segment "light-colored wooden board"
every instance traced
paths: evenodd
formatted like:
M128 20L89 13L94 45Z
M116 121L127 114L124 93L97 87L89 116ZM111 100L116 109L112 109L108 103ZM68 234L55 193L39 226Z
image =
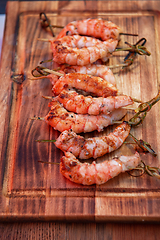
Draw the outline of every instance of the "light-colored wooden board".
M39 18L40 12L46 12L52 23L65 26L69 22L73 20L84 19L89 17L94 18L100 17L114 22L122 28L124 32L138 33L138 37L121 36L121 42L127 41L133 44L144 36L147 40L146 46L151 53L151 57L143 56L138 56L134 64L126 70L113 69L119 91L141 100L146 101L156 96L160 79L159 74L159 43L160 3L144 1L140 2L127 1L126 5L119 1L94 1L69 1L53 1L51 2L32 2L32 6L27 2L8 2L5 30L2 52L1 69L1 93L0 98L1 122L0 142L1 158L0 166L1 186L0 219L15 219L70 220L94 220L98 221L109 220L151 220L155 221L160 219L159 201L160 195L160 180L145 175L139 178L132 177L126 173L122 174L100 186L81 186L67 180L60 174L58 165L40 164L38 160L54 162L59 162L63 153L51 143L36 143L36 139L56 139L60 134L42 121L34 121L29 118L36 116L44 116L49 112L48 101L41 96L51 94L51 84L48 78L37 81L31 81L31 70L39 65L40 61L52 58L52 54L49 43L39 41L38 38L51 38L50 32L41 29ZM158 142L160 136L159 103L152 108L142 126L131 130L137 138L141 138L149 142L158 154L156 158L148 154L141 154L142 159L148 164L158 166L160 149ZM129 154L134 150L125 144L122 148L97 160L102 161L123 153ZM122 61L126 53L113 55L109 64L114 64ZM23 74L25 80L20 84L13 82L12 74ZM85 136L107 134L113 130L115 126L107 128L103 133L94 132ZM46 63L47 68L52 66ZM56 35L60 30L55 30ZM15 11L12 11L13 3Z

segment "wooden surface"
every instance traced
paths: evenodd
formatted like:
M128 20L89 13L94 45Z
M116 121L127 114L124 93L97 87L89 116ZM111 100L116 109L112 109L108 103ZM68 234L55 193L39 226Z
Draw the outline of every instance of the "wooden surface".
M6 220L16 219L51 220L81 220L102 221L117 220L156 221L160 219L159 201L160 187L160 182L156 179L145 176L141 178L132 178L127 174L123 174L101 186L84 187L71 183L62 177L57 166L41 165L37 160L58 161L62 153L51 144L37 144L35 140L41 138L55 138L59 135L43 122L34 122L29 119L33 116L44 116L48 111L46 100L42 99L41 95L48 95L52 92L49 80L33 82L29 80L31 70L42 60L51 58L51 51L48 43L42 43L36 38L49 38L50 34L43 31L40 27L38 19L41 11L48 13L53 23L64 24L74 19L79 19L89 17L103 17L117 23L126 32L132 31L139 34L139 38L146 37L147 41L147 47L153 54L149 57L141 57L129 71L115 72L118 88L125 93L145 101L155 96L157 92L159 81L159 69L158 65L159 57L159 11L160 7L158 2L129 2L125 5L120 2L103 2L96 1L94 5L91 1L81 2L58 1L53 2L32 2L32 5L27 2L9 2L7 6L7 16L2 53L1 70L1 82L0 109L2 113L0 124L1 129L0 138L1 161L0 165L1 173L1 189L0 218ZM160 135L159 128L159 105L156 105L148 115L143 126L133 131L136 136L149 142L159 154L158 140ZM14 74L24 74L25 81L21 84L14 83L10 77ZM148 164L159 165L159 157L155 158L148 155L143 157ZM127 41L134 42L135 38L127 38ZM114 63L117 61L114 57L110 62ZM123 147L118 153L126 151ZM14 12L12 11L14 3Z
M61 222L40 222L34 223L26 222L24 223L10 223L0 224L0 231L2 240L10 240L21 239L26 240L30 239L32 240L37 239L44 240L48 239L63 240L61 239L68 240L75 240L73 239L82 240L86 239L91 240L109 240L107 239L116 240L129 240L127 239L136 240L143 240L141 239L150 240L159 240L159 233L160 233L158 224L152 225L154 224L142 224L120 223L89 223L83 222L75 223L71 222L67 223Z

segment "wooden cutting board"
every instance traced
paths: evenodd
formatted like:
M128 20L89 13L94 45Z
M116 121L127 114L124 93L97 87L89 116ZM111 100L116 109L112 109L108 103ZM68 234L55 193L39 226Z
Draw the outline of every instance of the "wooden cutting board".
M133 65L124 70L120 69L113 70L115 75L119 91L146 102L157 95L160 78L159 64L160 58L160 42L159 38L160 32L160 3L156 1L62 1L41 2L8 2L7 7L4 38L2 51L0 81L1 90L0 99L0 149L1 153L0 170L0 194L0 219L5 220L18 219L31 220L87 220L96 221L117 220L156 221L160 220L160 180L146 175L136 178L124 173L100 186L83 186L75 184L65 179L59 171L59 165L43 164L37 161L59 162L63 153L55 147L53 143L36 143L36 139L56 139L59 133L42 121L32 121L31 117L38 116L43 117L49 112L48 101L41 96L51 95L51 84L48 78L35 81L30 80L32 70L43 60L52 59L52 53L48 42L39 41L38 38L51 38L51 33L41 28L39 20L39 12L45 12L53 24L65 26L69 21L88 18L101 18L113 21L122 28L124 32L138 33L138 37L121 36L121 43L127 41L132 44L144 36L147 40L146 47L151 52L151 56L138 56ZM160 146L159 142L160 136L160 128L159 103L152 108L141 126L132 129L132 133L139 139L141 138L150 143L154 150L158 153L157 157L147 154L141 154L142 160L149 165L160 166ZM123 153L130 154L133 150L133 146L124 143L122 148L97 160L99 162ZM112 65L122 62L126 53L114 54L108 63ZM86 134L86 137L107 134L116 126L108 127L103 133L96 133ZM51 68L50 62L42 65ZM55 29L56 35L59 30Z

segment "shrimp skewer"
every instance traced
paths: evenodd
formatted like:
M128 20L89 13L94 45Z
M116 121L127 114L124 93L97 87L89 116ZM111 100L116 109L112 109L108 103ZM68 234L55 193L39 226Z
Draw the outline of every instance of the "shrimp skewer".
M104 127L106 127L109 125L113 124L113 122L122 118L126 114L126 110L124 109L118 109L107 115L100 115L96 116L90 115L85 114L85 115L81 114L77 114L70 112L67 111L57 100L53 100L50 104L51 109L47 115L43 120L44 120L56 130L62 132L65 130L73 129L72 130L77 133L86 132L91 132L95 130L102 131ZM34 118L32 119L36 119L38 118Z
M32 75L38 79L47 78L49 78L51 82L52 86L53 85L58 81L59 77L64 76L67 74L80 73L78 74L89 75L96 77L99 77L105 80L109 83L110 83L114 86L116 86L116 81L115 77L109 67L104 65L88 64L90 65L82 66L72 66L68 67L65 65L61 65L58 67L62 69L58 70L60 69L54 70L52 70L38 66L34 69L32 71ZM41 72L40 73L40 75L35 75L35 71ZM93 78L93 82L94 80L96 78Z
M106 98L102 97L94 98L90 96L86 96L78 94L76 91L72 90L66 90L64 89L57 97L58 101L69 111L75 112L76 113L94 115L104 114L108 114L114 110L123 107L133 104L133 100L128 96L124 95L120 96L110 96Z
M65 152L65 156L61 157L60 170L61 174L71 181L80 184L87 185L98 184L98 185L102 184L106 182L110 179L113 178L122 172L128 171L137 167L140 162L140 157L137 151L133 156L124 156L116 157L110 160L107 160L103 162L97 164L93 160L92 164L86 163L81 163L73 154L69 152Z
M117 127L116 127L114 131L107 136L105 136L90 138L86 139L83 137L70 130L62 132L55 142L55 146L60 149L64 152L71 152L74 156L79 158L82 159L97 158L102 156L113 151L114 151L120 147L128 136L131 128L130 125L125 122L124 122Z
M102 39L104 41L111 38L115 39L119 39L119 35L121 31L122 32L120 28L113 23L109 21L107 21L100 19L86 19L84 20L80 20L71 22L65 26L63 30L61 31L57 37L57 39L58 39L64 36L68 35L68 36L77 34L78 35L92 36L93 37Z
M72 36L66 36L57 40L49 40L51 44L51 48L53 53L53 59L56 63L61 64L68 63L66 64L73 65L81 65L81 66L93 63L99 59L102 59L102 61L106 62L110 56L112 52L114 52L117 46L118 42L118 40L111 39L101 42L103 41L89 37L87 37L76 35Z
M113 96L117 95L117 88L110 83L103 79L102 78L84 74L76 73L69 73L62 76L57 80L57 77L55 77L55 82L54 84L54 79L51 80L53 80L52 84L54 85L52 89L53 93L57 96L58 95L62 92L63 89L74 88L81 90L83 90L89 93L95 94L96 96L103 97Z

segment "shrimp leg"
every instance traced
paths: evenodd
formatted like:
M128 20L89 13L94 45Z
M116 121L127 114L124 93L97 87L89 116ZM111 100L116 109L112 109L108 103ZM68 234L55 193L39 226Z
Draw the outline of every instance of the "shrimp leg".
M104 136L85 139L85 138L79 135L72 131L71 130L62 132L55 142L55 146L60 149L64 152L70 152L77 157L81 159L97 158L102 156L113 151L114 151L120 147L128 136L131 128L130 125L125 122L124 122L117 127L116 127L114 131L109 134L108 136Z
M105 183L110 179L113 178L118 175L122 172L128 171L137 167L140 162L140 157L138 152L131 156L124 156L116 157L110 160L107 160L103 162L97 164L93 160L92 164L86 163L81 163L73 154L69 152L65 152L65 156L61 157L60 170L61 174L71 181L79 184L88 185L97 184L99 185Z

